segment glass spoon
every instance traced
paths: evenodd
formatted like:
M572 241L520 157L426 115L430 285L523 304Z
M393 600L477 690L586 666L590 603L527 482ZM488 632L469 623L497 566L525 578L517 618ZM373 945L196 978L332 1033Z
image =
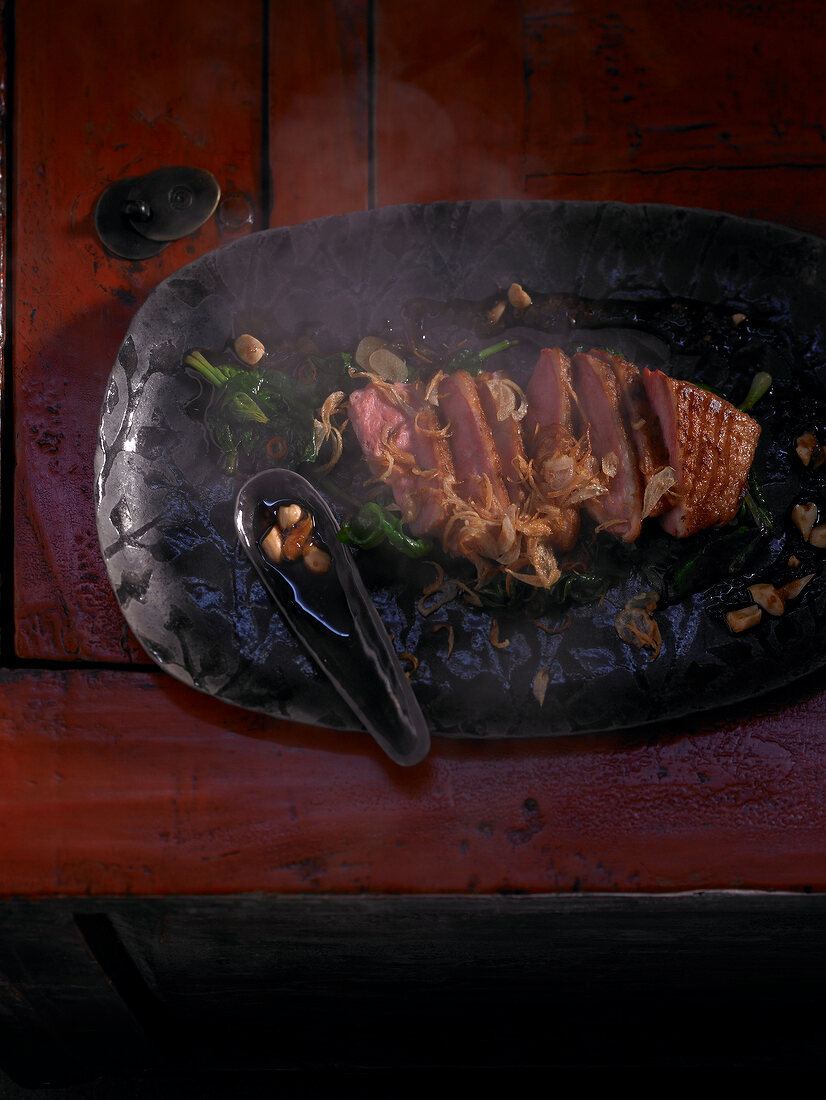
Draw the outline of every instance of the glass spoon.
M288 469L275 468L255 474L241 487L236 500L234 515L238 538L288 626L369 733L396 763L413 766L427 755L431 741L427 724L380 616L361 579L350 551L337 540L338 521L319 491L304 477ZM306 517L292 523L300 513L311 516L309 542Z

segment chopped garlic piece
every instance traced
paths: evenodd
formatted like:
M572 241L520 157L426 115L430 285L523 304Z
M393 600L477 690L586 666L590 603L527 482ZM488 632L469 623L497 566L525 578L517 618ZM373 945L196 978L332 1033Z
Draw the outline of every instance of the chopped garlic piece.
M762 612L760 608L756 603L748 606L728 612L726 616L727 623L733 632L738 633L750 628L754 626L761 621L762 616Z
M802 463L806 466L811 462L812 456L817 445L817 438L812 432L808 431L798 437L796 441L796 452Z
M262 540L260 545L263 552L270 561L277 563L281 561L283 553L283 546L281 533L278 527L274 525L269 530Z
M805 541L809 541L814 526L817 519L817 515L818 511L817 506L814 502L806 502L808 503L795 505L792 511L792 520L802 535Z
M749 591L756 604L774 616L781 616L785 609L785 603L774 586L768 583L759 583L750 586Z
M797 598L805 587L813 578L815 574L808 575L789 582L777 590L781 598L785 601L791 600Z
M619 463L616 453L612 451L603 456L601 463L602 470L605 475L610 478L614 477L617 472Z
M646 486L643 503L642 516L643 520L648 517L664 495L668 493L677 482L677 476L675 470L670 466L665 466L658 470L651 478Z
M543 705L549 681L549 673L547 668L540 668L533 679L532 690L534 696L541 707Z
M528 294L519 283L512 283L508 291L508 299L514 308L522 310L526 309L532 304L532 300Z
M499 322L505 310L506 306L505 300L499 300L487 312L487 318L491 324L495 324Z

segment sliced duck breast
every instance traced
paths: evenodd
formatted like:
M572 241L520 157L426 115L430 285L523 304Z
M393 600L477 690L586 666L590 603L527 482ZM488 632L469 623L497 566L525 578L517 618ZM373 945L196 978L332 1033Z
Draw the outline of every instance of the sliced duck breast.
M610 366L596 355L578 352L572 359L574 382L583 429L587 429L592 452L604 476L605 493L583 501L585 508L601 528L605 528L624 541L634 541L640 533L643 507L643 485L635 448L630 437L625 408L616 375Z
M672 536L685 537L705 528L726 523L734 517L741 503L761 431L760 424L724 399L689 382L671 378L660 371L651 371L646 368L643 372L643 381L650 404L660 423L671 466L676 473L677 481L673 491L678 503L661 517L662 526Z
M372 472L386 480L402 513L402 519L416 536L440 531L446 519L444 487L453 482L454 475L451 454L435 412L421 397L412 385L403 383L377 385L372 383L352 393L349 399L350 420Z
M541 517L549 526L545 541L557 550L566 551L572 549L579 535L581 525L579 502L575 505L567 503L578 475L575 453L578 445L567 429L555 425L539 429L536 437L532 465L532 488L527 501L526 510L528 514Z
M644 489L649 484L656 473L668 465L668 456L659 422L654 415L643 384L642 374L637 366L620 355L599 349L591 353L606 362L614 371L626 410L630 436L637 453ZM664 494L651 508L649 514L657 517L673 505L669 494Z
M517 392L503 372L480 373L476 380L481 407L490 429L498 456L502 476L510 501L516 504L521 504L525 497L524 473L526 464L525 450L523 443L521 414L525 411L517 399Z
M579 499L574 505L570 503L571 494L581 486L581 469L577 462L577 444L573 434L572 389L571 359L559 348L542 349L525 391L529 407L524 420L523 437L532 469L532 482L527 511L542 516L550 522L551 532L546 539L558 550L570 550L575 543L580 529Z
M571 431L573 426L572 411L572 375L570 359L560 348L543 349L525 390L528 406L523 428L526 450L532 456L538 444L538 434L540 430L554 426L560 426Z
M442 378L438 388L439 409L442 421L448 430L448 438L456 482L455 491L467 501L487 511L498 509L503 512L509 504L509 496L503 478L500 460L490 426L483 410L474 378L467 371L459 370Z

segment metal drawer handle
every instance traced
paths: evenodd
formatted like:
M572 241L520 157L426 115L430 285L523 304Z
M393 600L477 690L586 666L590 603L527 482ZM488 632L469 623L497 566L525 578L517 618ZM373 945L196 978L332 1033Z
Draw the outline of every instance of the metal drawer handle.
M190 235L203 225L216 210L221 194L221 189L215 177L204 169L178 166L160 168L140 177L130 177L111 184L101 195L96 206L94 218L96 231L107 250L118 257L134 260L146 259L158 254L172 241Z

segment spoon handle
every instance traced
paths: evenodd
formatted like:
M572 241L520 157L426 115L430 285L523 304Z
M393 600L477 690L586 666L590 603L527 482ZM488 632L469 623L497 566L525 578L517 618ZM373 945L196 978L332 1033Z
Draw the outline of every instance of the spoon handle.
M255 475L240 488L235 507L235 524L240 542L288 626L355 715L392 760L403 765L417 764L428 754L430 742L428 726L380 616L361 579L350 551L337 540L338 523L327 502L310 482L293 471L274 468ZM315 528L331 555L332 567L322 580L322 587L336 586L319 594L317 579L314 593L306 598L295 578L303 567L299 561L281 568L268 561L259 547L260 532L256 529L256 517L264 501L295 501L311 511Z

